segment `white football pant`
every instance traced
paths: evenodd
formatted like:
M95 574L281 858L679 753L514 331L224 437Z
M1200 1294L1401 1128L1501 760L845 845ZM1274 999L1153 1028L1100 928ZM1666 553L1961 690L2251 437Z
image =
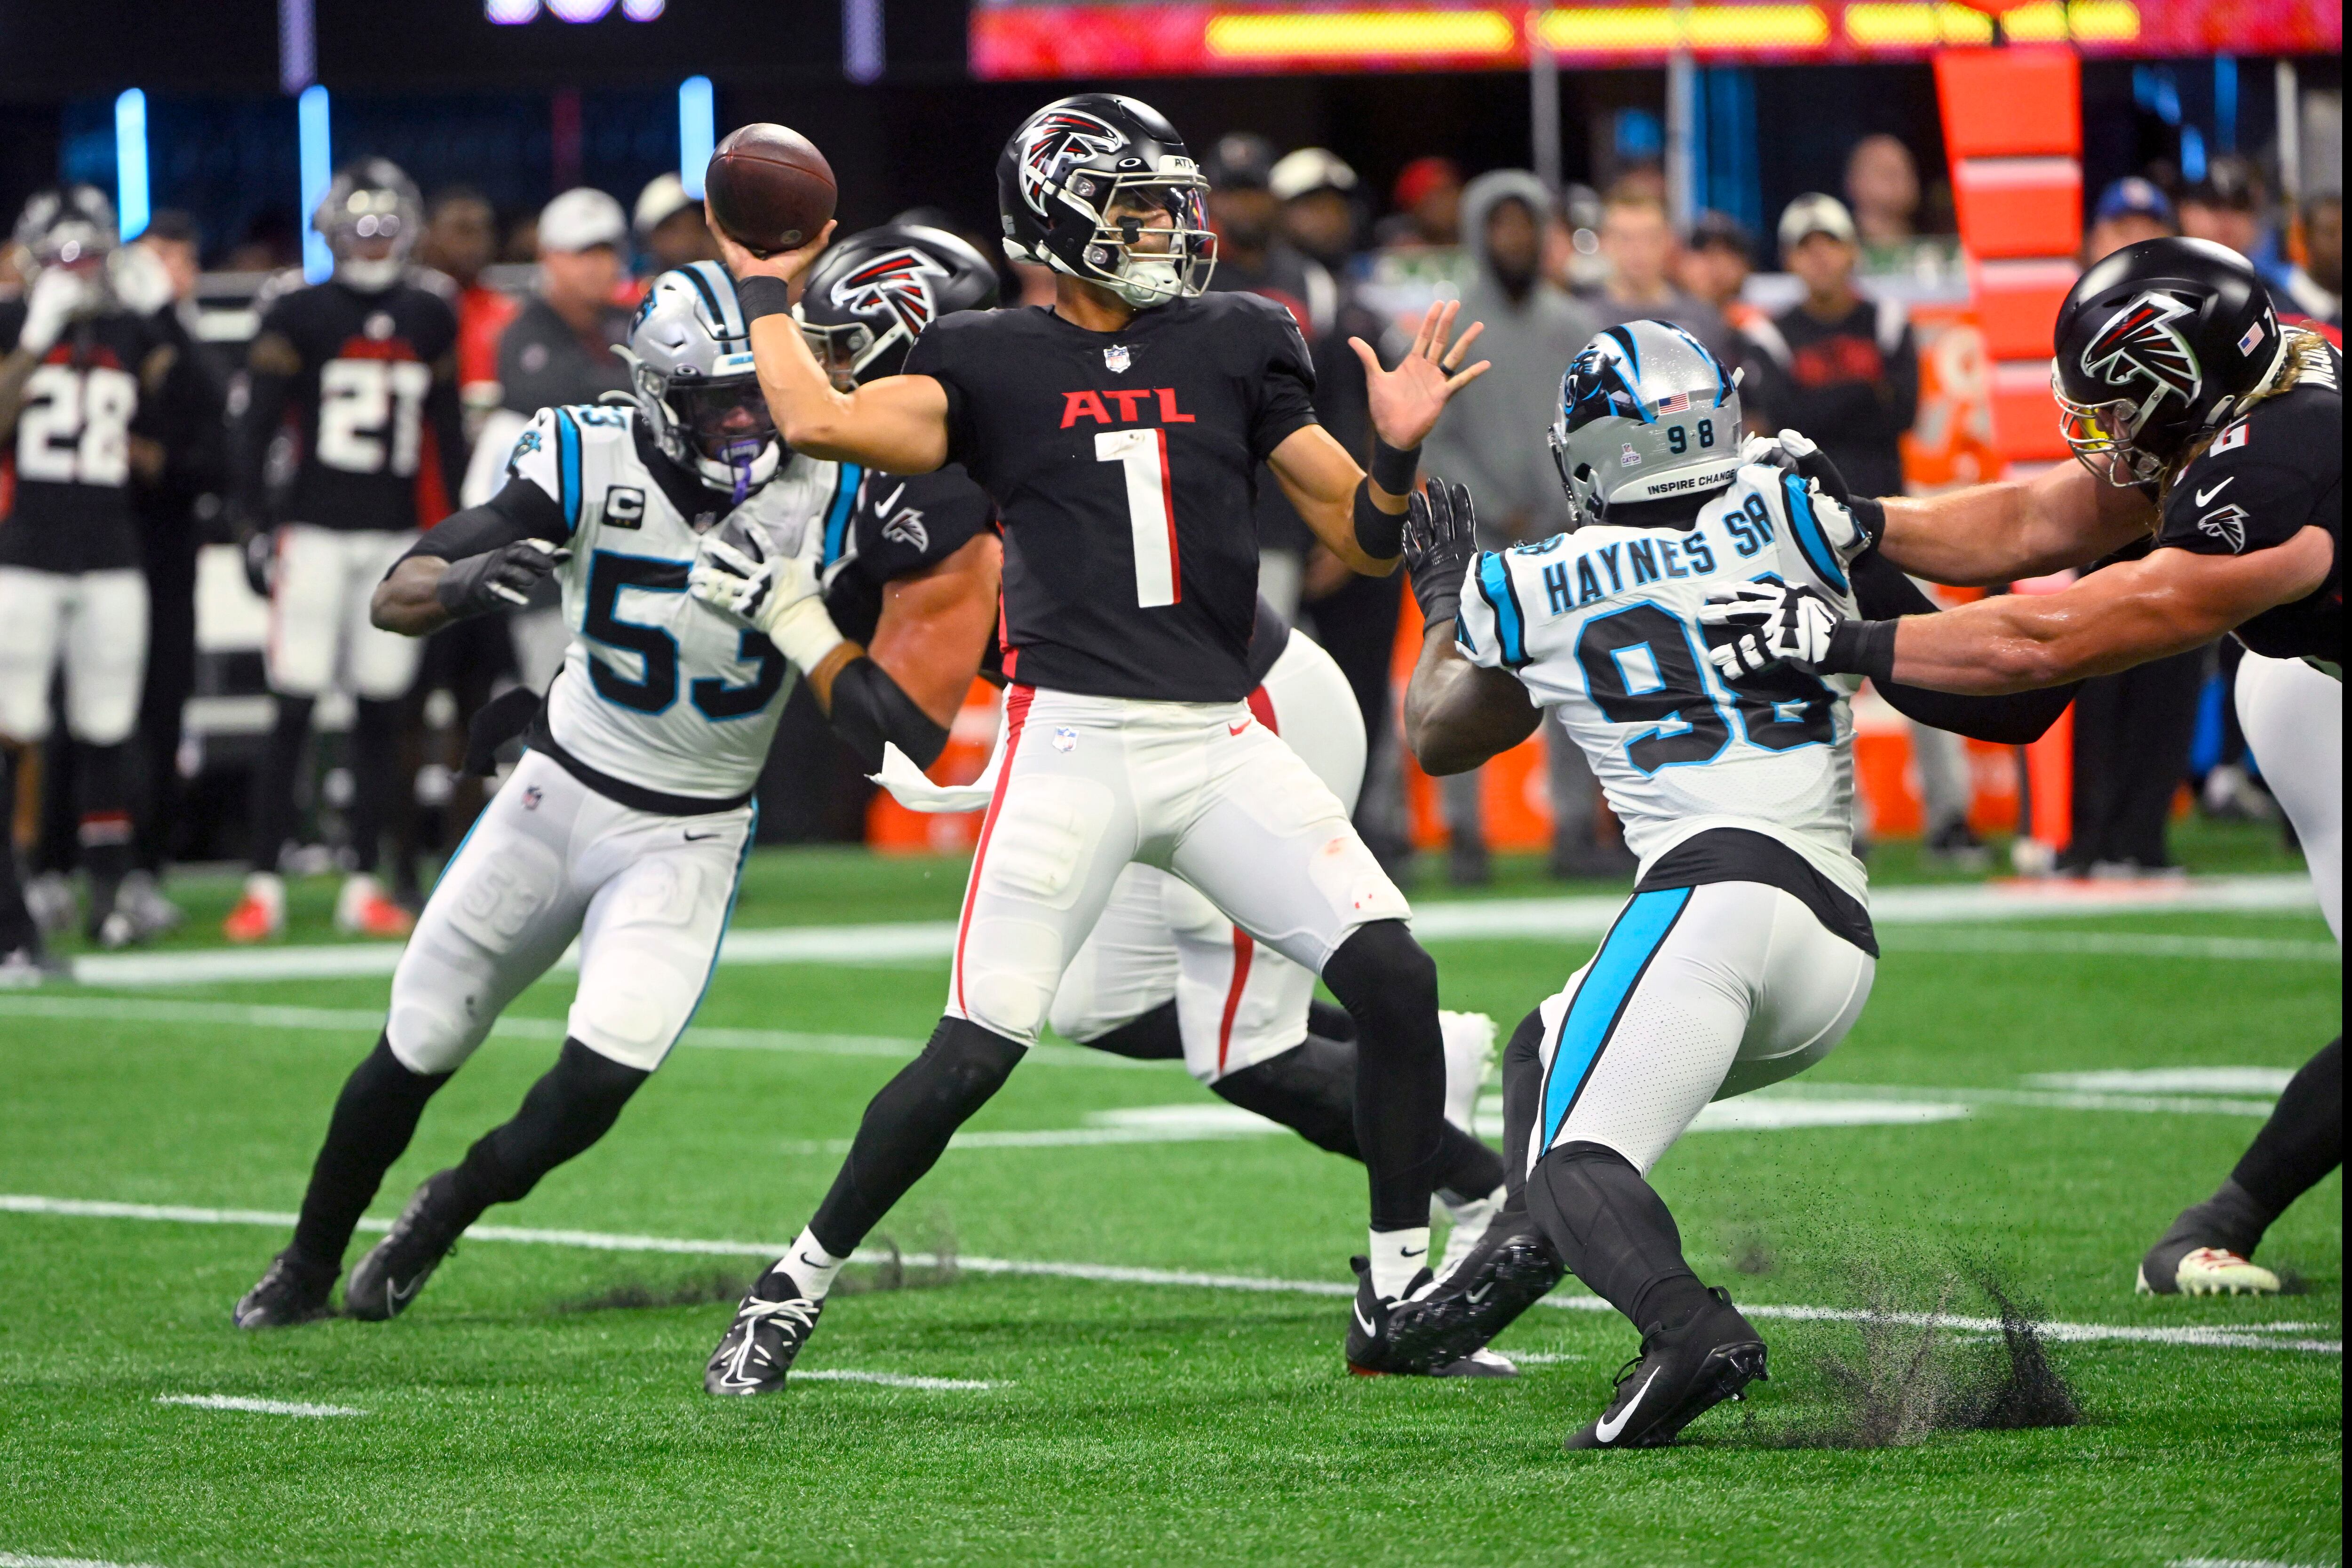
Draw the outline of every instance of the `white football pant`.
M0 566L0 735L23 744L42 741L51 730L51 683L61 660L64 667L66 728L74 739L93 746L111 746L128 739L135 725L143 680L148 635L149 597L145 575L135 568L67 574Z
M2298 660L2273 659L2248 652L2236 677L2235 697L2241 726L2263 780L2284 810L2302 846L2327 924L2340 945L2342 938L2344 798L2343 789L2342 683Z
M753 834L754 806L687 818L637 811L593 791L541 752L528 752L484 810L437 882L398 966L393 984L386 1038L394 1055L414 1072L451 1072L471 1055L504 1008L579 939L580 980L569 1015L567 1033L613 1061L647 1072L657 1067L689 1020L706 990Z
M265 670L271 692L289 696L317 698L340 683L363 699L394 700L406 695L415 677L424 641L377 629L370 620L370 601L378 584L419 536L412 532L337 530L292 522L277 528Z

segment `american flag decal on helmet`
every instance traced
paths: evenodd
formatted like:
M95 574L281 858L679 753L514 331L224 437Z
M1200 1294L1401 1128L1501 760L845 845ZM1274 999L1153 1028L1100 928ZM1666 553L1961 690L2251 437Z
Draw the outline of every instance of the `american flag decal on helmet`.
M919 335L938 315L930 279L946 279L952 275L925 252L912 247L902 247L880 255L835 284L830 293L833 304L863 315L889 314L911 337Z
M1691 405L1691 395L1686 392L1675 392L1661 397L1655 404L1654 412L1660 415L1675 414L1687 412Z
M2083 352L2082 368L2085 374L2122 388L2145 379L2151 388L2137 408L2144 418L2168 393L2193 404L2201 388L2201 371L2195 354L2172 322L2189 314L2192 308L2168 294L2150 290L2116 313Z

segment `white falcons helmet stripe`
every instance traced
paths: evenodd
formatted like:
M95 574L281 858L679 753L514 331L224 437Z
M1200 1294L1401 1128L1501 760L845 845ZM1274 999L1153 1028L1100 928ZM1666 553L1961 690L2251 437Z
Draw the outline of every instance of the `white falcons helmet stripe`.
M2137 413L2143 421L2168 394L2193 404L2201 388L2202 375L2194 352L2172 322L2191 313L2191 307L2168 294L2152 290L2140 296L2111 319L2083 352L2082 367L2086 374L2119 388L2145 380L2150 387L2137 405Z
M923 251L903 246L877 256L835 284L829 293L833 305L863 315L888 315L903 327L910 338L920 334L938 315L931 279L946 280L953 275Z
M1026 204L1041 217L1048 216L1047 186L1055 183L1060 165L1074 151L1079 157L1115 152L1127 144L1126 138L1112 126L1092 115L1074 110L1061 110L1040 119L1030 130L1020 152L1022 196Z

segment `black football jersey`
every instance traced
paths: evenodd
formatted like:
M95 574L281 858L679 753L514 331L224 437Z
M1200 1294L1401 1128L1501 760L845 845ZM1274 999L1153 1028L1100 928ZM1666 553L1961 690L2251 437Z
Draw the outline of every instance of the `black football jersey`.
M431 526L453 508L466 461L456 382L457 317L440 294L408 283L370 294L331 281L287 293L267 310L249 354L246 403L236 419L236 487L239 502L256 523L297 522L342 530L406 531ZM295 445L291 478L280 488L270 484L268 450L280 430L289 427Z
M2342 354L2330 347L2323 359L2307 368L2292 390L2256 405L2243 417L2225 426L2172 485L2156 544L2200 554L2242 554L2284 544L2309 526L2327 530L2336 556L2325 583L2304 599L2266 611L2237 628L2236 635L2251 650L2269 656L2342 663L2341 549L2343 436L2341 418Z
M1285 438L1315 421L1311 360L1292 317L1276 302L1229 292L1185 299L1142 312L1117 333L1090 332L1041 307L954 314L930 325L909 353L906 371L937 377L949 394L950 454L994 500L1005 538L1004 602L1007 674L1019 683L1086 695L1174 701L1237 701L1254 688L1249 653L1255 617L1258 545L1254 519L1258 466Z
M30 372L15 427L0 454L0 565L68 573L139 567L142 559L132 491L131 436L154 434L156 394L174 350L155 321L117 310L74 323ZM25 310L21 303L0 304L0 343L14 345L22 329Z
M827 611L845 637L862 644L870 643L879 620L885 585L936 565L994 526L994 505L957 464L916 476L893 475L845 464L839 486L824 517L820 569Z

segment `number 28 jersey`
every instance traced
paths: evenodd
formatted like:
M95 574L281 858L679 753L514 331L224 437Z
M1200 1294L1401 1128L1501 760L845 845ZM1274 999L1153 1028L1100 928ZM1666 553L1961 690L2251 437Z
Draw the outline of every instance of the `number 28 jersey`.
M1853 787L1850 698L1858 676L1819 677L1783 664L1732 686L1719 678L1705 650L1730 634L1698 619L1706 596L1746 580L1771 579L1815 588L1850 615L1858 613L1846 568L1868 542L1846 510L1773 466L1748 465L1685 528L1593 526L1474 559L1465 581L1456 639L1473 663L1514 673L1540 706L1552 710L1585 753L1643 867L1680 842L1709 829L1745 828L1784 842L1845 892L1866 903L1866 875L1852 852Z
M547 697L547 733L566 752L599 773L660 794L711 800L741 795L756 783L793 677L792 665L763 634L740 627L688 596L686 586L702 533L739 515L788 555L812 551L840 479L840 465L796 455L736 508L645 444L634 408L577 405L541 410L519 439L509 464L509 483L529 483L554 501L562 518L550 528L572 552L559 574L563 614L572 637Z

